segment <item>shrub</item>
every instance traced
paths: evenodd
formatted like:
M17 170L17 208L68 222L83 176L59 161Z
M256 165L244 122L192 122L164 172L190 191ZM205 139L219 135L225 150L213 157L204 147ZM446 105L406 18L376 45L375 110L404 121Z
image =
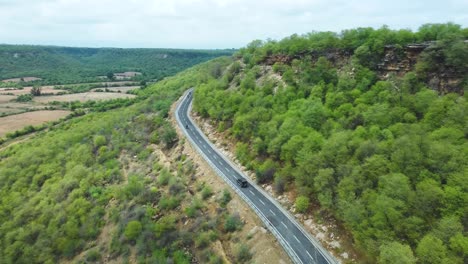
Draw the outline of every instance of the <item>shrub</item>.
M101 255L99 251L95 249L91 249L86 255L86 261L89 262L97 262L101 260Z
M221 207L226 207L227 205L231 200L232 199L231 194L229 191L230 190L224 189L223 192L220 203L221 205Z
M303 213L308 209L310 202L309 198L304 196L300 196L298 198L297 196L295 203L297 212Z
M19 95L16 99L17 102L27 102L32 101L33 97L31 94L22 94L24 95Z
M225 231L229 232L233 232L241 228L242 224L239 215L235 214L233 215L229 215L226 220L224 226Z
M168 184L169 181L172 176L172 175L166 168L162 169L158 177L158 182L159 184L164 186Z
M201 192L202 198L204 200L208 199L213 193L213 192L209 186L204 186Z
M238 262L240 263L244 263L248 261L252 258L252 254L249 249L249 247L244 244L241 244L236 250L236 251L235 255Z
M134 221L130 221L127 225L124 232L125 237L129 240L135 240L140 234L142 230L142 226L140 222L135 220Z

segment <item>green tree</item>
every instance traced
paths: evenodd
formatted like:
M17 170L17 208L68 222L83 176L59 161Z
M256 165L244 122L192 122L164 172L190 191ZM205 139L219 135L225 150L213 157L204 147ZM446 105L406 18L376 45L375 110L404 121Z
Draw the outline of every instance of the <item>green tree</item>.
M411 264L416 263L416 258L415 258L411 249L408 245L404 245L397 242L390 242L392 243L385 244L380 247L379 263L386 264L400 263L403 264Z
M130 240L136 240L140 234L142 230L142 226L140 222L136 220L132 220L134 221L130 221L127 225L124 232L125 237Z
M41 86L34 85L31 89L30 93L32 94L30 95L36 96L40 96L41 94L42 89Z
M115 79L114 73L112 72L108 72L106 76L107 76L108 80L112 80L111 81Z
M417 257L421 263L443 263L447 255L447 249L441 240L437 238L430 234L428 234L420 241L416 249Z
M302 196L298 196L296 199L295 203L296 209L298 212L302 213L306 212L309 207L310 203L310 199L308 197Z

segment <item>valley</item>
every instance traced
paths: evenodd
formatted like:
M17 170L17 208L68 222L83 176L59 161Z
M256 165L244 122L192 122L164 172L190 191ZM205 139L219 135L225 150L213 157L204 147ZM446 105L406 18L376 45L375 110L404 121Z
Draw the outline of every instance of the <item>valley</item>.
M79 48L19 45L0 45L0 133L0 263L211 263L341 263L464 264L468 257L468 140L468 59L468 30L459 24L423 24L418 30L359 28L333 32L312 32L276 40L256 40L237 50L120 49L114 48Z

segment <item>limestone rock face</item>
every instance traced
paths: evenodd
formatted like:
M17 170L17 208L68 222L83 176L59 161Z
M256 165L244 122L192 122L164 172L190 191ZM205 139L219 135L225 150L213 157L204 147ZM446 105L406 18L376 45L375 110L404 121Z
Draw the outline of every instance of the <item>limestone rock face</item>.
M423 43L407 45L403 47L396 45L387 45L384 49L384 53L380 62L376 64L374 69L381 80L386 80L394 75L401 77L407 73L414 70L422 52L427 49L437 49L436 42L425 42ZM292 55L278 54L267 56L263 62L263 64L270 66L276 63L291 65L293 59L300 59L306 57L310 58L315 63L321 57L325 57L333 66L340 69L349 62L353 54L353 50L335 49L329 49L324 51L311 50ZM442 63L435 66L435 70L430 71L426 76L422 76L426 81L427 86L441 94L445 94L451 92L458 93L463 95L464 91L462 84L465 73L455 71L452 67Z

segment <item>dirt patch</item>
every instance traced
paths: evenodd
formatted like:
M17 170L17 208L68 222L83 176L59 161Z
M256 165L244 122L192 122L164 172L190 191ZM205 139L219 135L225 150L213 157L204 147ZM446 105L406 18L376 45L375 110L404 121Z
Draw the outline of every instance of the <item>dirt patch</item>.
M174 118L174 114L176 103L171 107L171 121L183 143L182 146L182 153L188 156L193 161L197 168L196 178L198 182L206 182L212 189L214 193L213 197L219 197L226 188L231 192L232 199L227 208L230 213L239 215L244 224L242 230L234 233L229 242L222 244L215 244L216 249L223 252L219 253L227 260L227 256L233 256L236 249L236 244L234 241L239 240L243 241L249 248L253 255L251 263L292 263L289 257L277 241L275 237L265 228L263 223L247 204L218 176L206 162L194 149L188 141L184 139L184 137Z
M11 95L0 95L0 104L8 103L9 102L17 98L15 97L17 96Z
M22 128L29 125L33 125L33 126L42 124L46 122L57 120L66 116L72 112L69 111L56 110L58 111L38 111L23 113L22 114L12 115L0 118L0 136L5 136L8 132L13 132Z
M94 100L98 101L103 100L117 99L126 98L134 98L136 95L118 93L96 92L88 92L86 93L81 93L71 94L52 96L43 96L35 97L33 101L40 103L47 103L56 101L61 102L70 102L77 101L84 102Z

